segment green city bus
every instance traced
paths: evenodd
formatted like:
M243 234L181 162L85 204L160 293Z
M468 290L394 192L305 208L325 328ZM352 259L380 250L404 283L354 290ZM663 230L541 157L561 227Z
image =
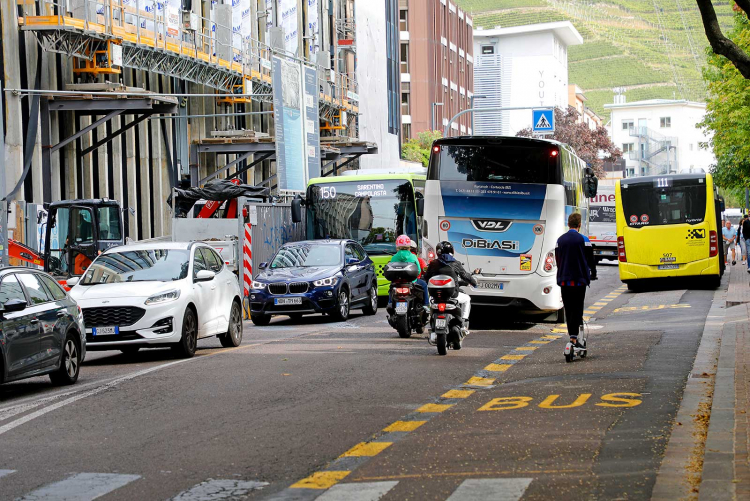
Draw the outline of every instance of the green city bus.
M399 235L405 234L420 245L419 235L422 222L417 213L417 200L423 198L426 176L413 173L360 173L351 170L352 174L311 179L308 185L306 199L306 233L309 240L330 238L335 239L351 239L360 243L375 264L378 280L378 296L388 296L389 283L382 275L383 268L396 252L395 241Z

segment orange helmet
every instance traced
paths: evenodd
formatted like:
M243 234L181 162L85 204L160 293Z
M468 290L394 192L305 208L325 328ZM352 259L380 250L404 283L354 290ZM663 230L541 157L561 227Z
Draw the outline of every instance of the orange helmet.
M409 249L411 244L411 240L409 236L405 235L402 235L396 238L396 247L398 248L402 248Z

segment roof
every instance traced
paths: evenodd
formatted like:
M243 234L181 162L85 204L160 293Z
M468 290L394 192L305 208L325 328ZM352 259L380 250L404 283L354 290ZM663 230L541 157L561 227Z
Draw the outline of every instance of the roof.
M707 173L683 173L681 174L674 174L651 176L642 176L624 179L620 180L621 185L638 184L651 184L658 179L670 178L676 180L690 180L707 179Z
M161 241L156 242L136 243L112 247L104 252L119 252L145 250L187 250L194 244L202 244L209 245L205 242L196 241L192 242L183 242Z
M339 246L344 245L348 243L355 243L354 240L348 239L319 239L317 240L307 240L292 242L287 242L282 246L288 246L306 244L331 245L335 245Z
M473 33L475 41L480 38L513 36L534 33L552 32L568 46L583 44L583 38L574 26L570 21L558 21L560 22L543 23L505 28L485 29L475 29Z
M115 200L106 198L100 199L84 199L66 200L62 200L50 203L49 206L50 208L61 207L67 207L75 205L95 206L99 205L106 206L119 206L119 202Z
M604 108L608 109L621 108L650 107L661 106L689 106L705 108L706 104L701 102L697 102L685 100L655 99L613 104L605 104Z
M343 182L372 181L387 180L425 180L426 176L423 174L405 173L397 174L389 174L360 174L352 175L314 178L309 181L308 186L316 184L338 183Z
M507 143L536 143L540 145L552 145L561 146L564 144L554 140L512 136L475 136L462 136L443 138L437 139L434 144L463 145L477 143L481 144L484 143L496 144Z

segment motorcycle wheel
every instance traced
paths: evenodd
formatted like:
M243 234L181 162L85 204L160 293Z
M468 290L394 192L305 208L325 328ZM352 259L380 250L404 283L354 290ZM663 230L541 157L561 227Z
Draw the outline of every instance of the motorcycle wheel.
M409 338L411 335L411 331L408 320L407 315L399 316L395 319L396 329L398 333L401 338Z
M445 334L437 334L437 343L438 354L441 355L446 355L447 353L447 335Z
M422 325L418 325L415 329L416 333L419 334L423 334L424 332L424 326Z

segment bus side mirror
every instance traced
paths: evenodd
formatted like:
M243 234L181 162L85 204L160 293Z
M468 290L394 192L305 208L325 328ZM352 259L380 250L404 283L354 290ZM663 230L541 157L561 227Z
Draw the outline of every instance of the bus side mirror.
M588 198L593 198L597 195L598 189L598 179L593 175L587 175L584 179L583 186L584 195Z
M416 200L417 214L420 218L424 216L424 200L423 198L419 198Z
M291 207L292 223L300 223L302 220L302 198L298 195L294 197L291 203Z

